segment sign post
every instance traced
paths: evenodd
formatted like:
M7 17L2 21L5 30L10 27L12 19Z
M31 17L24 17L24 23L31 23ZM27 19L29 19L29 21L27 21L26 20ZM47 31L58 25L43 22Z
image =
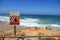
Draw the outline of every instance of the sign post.
M14 34L16 37L16 26L14 26Z
M10 25L14 25L14 36L16 36L16 25L19 25L21 23L19 22L20 20L19 12L10 12Z

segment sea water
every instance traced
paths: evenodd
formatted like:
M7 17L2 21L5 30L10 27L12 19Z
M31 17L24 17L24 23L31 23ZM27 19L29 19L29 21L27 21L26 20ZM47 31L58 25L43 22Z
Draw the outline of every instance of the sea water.
M30 27L50 27L51 28L60 30L60 16L56 15L38 15L26 14L20 14L20 24L21 26ZM10 17L9 19L9 14L0 14L0 21L2 21L11 22L9 21Z

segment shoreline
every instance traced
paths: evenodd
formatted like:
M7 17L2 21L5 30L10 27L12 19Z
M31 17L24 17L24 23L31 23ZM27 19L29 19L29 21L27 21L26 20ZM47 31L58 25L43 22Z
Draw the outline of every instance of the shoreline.
M14 25L10 25L9 22L5 21L1 21L0 19L0 30L3 29L9 29L10 27L10 29L14 27ZM53 30L60 30L58 29L53 29L53 27L47 26L43 27L31 26L26 26L20 25L16 25L18 29L21 28L46 28L47 27L52 29Z
M26 26L22 26L20 25L19 26L17 25L16 29L17 27L16 34L18 36L22 35L23 34L27 35L27 36L38 36L38 34L41 34L41 35L43 34L44 35L46 36L46 35L49 35L50 36L52 35L55 36L56 34L58 36L60 35L60 30L50 30L50 29L41 28L41 27L26 27ZM1 29L3 28L4 30L2 31L2 30L0 30L0 36L14 36L14 26L13 25L9 25L8 22L2 22L2 21L0 21L1 23L0 24L1 26L0 27ZM12 38L13 40L15 40L16 38ZM5 38L5 40L7 40L8 38ZM11 38L9 38L11 40ZM4 24L4 25L3 24ZM2 27L2 28L1 27ZM6 29L5 28L6 28Z

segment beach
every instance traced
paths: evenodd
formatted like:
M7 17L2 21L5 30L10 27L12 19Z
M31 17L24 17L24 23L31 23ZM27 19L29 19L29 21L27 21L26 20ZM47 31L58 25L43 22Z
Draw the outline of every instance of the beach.
M45 27L41 28L43 27L26 27L22 26L18 25L20 26L16 26L17 31L16 29L16 35L19 36L20 36L24 33L25 36L36 36L40 35L47 36L47 35L52 36L53 34L53 36L57 35L58 37L60 34L60 30L56 30L46 29ZM14 36L14 25L10 25L9 22L6 22L0 21L0 36ZM5 40L16 40L18 38L11 38L13 39L9 38L5 38ZM38 39L37 37L35 40ZM34 38L33 37L33 39L34 39Z
M60 36L60 18L59 20L60 16L53 16L49 15L51 16L45 15L30 15L24 14L26 15L21 14L20 17L21 15L20 20L20 25L16 25L16 32L16 36L22 36L20 35L26 36L39 36L37 35L45 36ZM10 25L10 20L8 19L10 19L8 14L6 15L1 15L0 18L0 36L14 36L14 27L15 25ZM9 38L5 38L5 40L14 40L18 38L11 38L13 39ZM37 40L38 40L38 37L36 38L30 38L28 39L34 40L32 39ZM24 39L27 40L28 38ZM52 38L56 39L54 37ZM59 38L57 37L56 37L57 39Z

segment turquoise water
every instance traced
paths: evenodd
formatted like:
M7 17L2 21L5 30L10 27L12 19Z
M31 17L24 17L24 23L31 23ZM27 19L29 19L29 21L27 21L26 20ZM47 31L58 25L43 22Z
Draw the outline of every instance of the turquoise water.
M52 15L37 15L25 14L20 14L20 25L25 26L32 27L36 26L34 27L47 27L47 26L52 28L55 29L60 29L60 16ZM1 21L5 21L9 22L9 14L2 14L1 13L0 18Z

